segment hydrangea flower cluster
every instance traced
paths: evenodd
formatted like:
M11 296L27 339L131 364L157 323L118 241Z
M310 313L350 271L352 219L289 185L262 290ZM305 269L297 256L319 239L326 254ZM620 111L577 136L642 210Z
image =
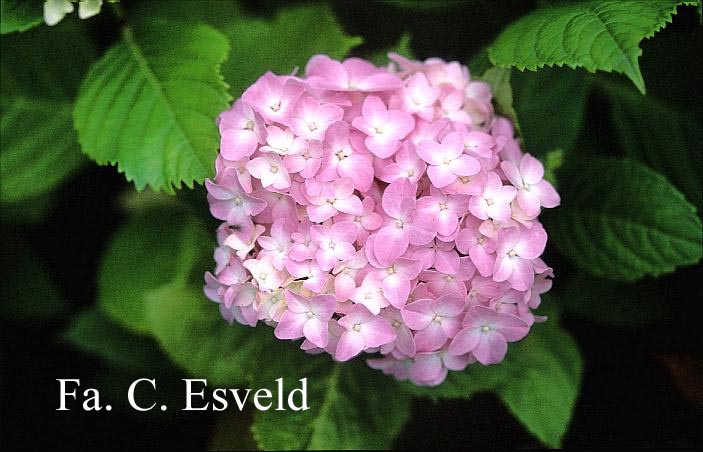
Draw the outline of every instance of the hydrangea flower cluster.
M541 209L558 206L560 197L544 176L543 166L536 158L521 151L510 120L494 114L490 85L470 78L467 67L435 58L418 63L392 53L387 69L355 57L339 62L321 54L310 58L304 76L264 74L217 120L222 138L214 181L205 181L212 215L223 222L217 231L216 268L205 275L205 294L219 305L224 319L254 327L260 321L274 327L277 339L302 340L301 348L311 353L328 352L336 361L346 361L362 353L370 354L367 365L419 385L438 385L450 370L463 370L469 363L494 364L504 360L508 343L522 339L541 318L530 313L540 305L540 294L550 290L552 271L541 259L548 236L537 218Z

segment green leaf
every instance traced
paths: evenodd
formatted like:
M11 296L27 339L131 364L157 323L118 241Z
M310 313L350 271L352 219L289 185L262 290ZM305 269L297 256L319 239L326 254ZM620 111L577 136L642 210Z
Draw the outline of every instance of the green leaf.
M542 156L549 151L558 148L568 151L572 149L580 133L585 118L586 103L592 80L591 76L581 71L573 71L562 68L546 68L537 72L523 72L513 71L510 81L512 87L513 101L517 117L520 122L520 133L525 144L524 150L538 156Z
M227 87L217 69L229 52L228 40L211 26L147 18L124 30L122 40L108 51L91 69L81 85L74 111L74 120L83 151L99 164L115 164L140 190L149 185L152 189L172 192L184 183L189 187L211 175L219 141L215 117L228 106Z
M606 91L611 103L611 116L622 148L626 156L636 159L665 176L678 187L699 210L703 209L703 194L701 189L703 166L700 148L703 137L703 128L700 122L651 96L641 96L632 90L618 84L600 80L599 85Z
M51 320L62 316L67 310L66 302L43 264L21 238L11 234L3 233L3 247L0 256L3 269L8 270L3 276L0 288L0 318L14 322L32 320Z
M274 355L264 353L260 330L237 324L230 325L221 318L217 305L207 300L200 289L175 285L167 285L147 293L145 311L149 329L165 352L173 362L189 374L201 378L207 378L212 385L239 385L251 380L252 373L262 357Z
M558 173L562 198L562 207L544 216L550 234L560 251L580 267L594 275L614 280L631 281L649 275L656 276L674 271L676 267L698 263L701 257L701 222L691 204L662 176L637 162L625 159L592 157L584 158L573 154Z
M561 441L569 426L575 404L579 394L583 369L583 362L575 341L571 336L559 327L557 316L550 315L547 323L534 326L529 338L514 345L512 360L508 369L510 376L498 390L500 397L516 417L524 424L526 428L548 447L555 448L561 447Z
M57 186L75 172L85 161L80 152L71 122L71 105L76 86L70 86L71 82L77 83L82 70L86 69L95 52L91 45L83 40L87 38L74 22L69 21L50 30L44 27L21 34L3 37L1 42L2 58L0 64L2 90L0 96L0 196L3 204L24 202L41 196Z
M556 172L563 164L565 155L563 149L555 149L548 152L544 157L544 178L552 184L556 188L558 188L558 183L557 179Z
M362 43L362 38L347 36L336 19L330 7L325 3L314 3L281 9L272 20L261 19L249 17L237 17L224 31L228 36L232 45L232 56L223 64L222 72L230 85L234 96L239 97L246 88L267 71L271 71L278 74L290 74L297 68L302 72L310 57L316 54L326 54L333 58L342 59L350 49Z
M134 375L164 375L171 367L169 362L159 350L157 345L152 339L135 335L107 319L96 307L91 307L76 315L62 335L64 340L83 352L97 357L104 361L112 367Z
M55 200L56 196L52 193L47 193L39 196L16 202L10 203L2 203L2 209L0 213L0 221L4 224L37 224L42 222L56 205Z
M561 302L560 309L569 314L603 325L621 327L640 327L658 323L672 318L671 308L666 301L670 296L666 288L652 280L646 280L635 283L621 283L608 281L579 273L568 279L560 297Z
M423 11L432 11L460 7L466 4L466 0L385 0L386 3L393 5L397 7Z
M147 291L172 283L184 285L192 279L202 282L202 275L207 268L198 266L206 259L210 260L211 252L209 244L213 241L211 235L199 221L177 206L166 209L158 209L141 212L118 230L113 237L101 262L98 285L98 303L103 312L119 324L136 333L145 334L150 331L145 312L144 296Z
M649 38L671 21L678 5L686 2L679 0L653 0L645 2L632 0L609 0L572 3L539 9L513 23L503 31L489 49L489 58L497 66L534 70L547 66L566 66L573 68L582 67L593 73L597 70L622 73L629 77L638 89L644 94L645 88L638 61L642 52L639 46L643 39Z
M71 126L71 106L67 103L18 97L2 103L0 126L0 146L2 150L0 154L0 195L3 203L22 201L43 194L56 186L79 168L84 161L76 142L76 137Z
M252 429L257 444L264 449L322 449L331 450L354 449L388 449L392 447L394 438L400 431L409 416L410 397L402 391L396 381L367 367L363 361L356 360L349 363L333 365L328 373L311 375L308 379L308 396L310 409L305 411L280 411L272 410L257 412Z
M518 343L510 344L506 358L501 364L491 366L471 365L463 372L449 372L447 379L441 385L431 388L419 387L406 382L403 387L411 393L436 399L453 398L469 398L480 391L495 391L519 420L541 441L549 447L559 447L561 439L567 430L579 391L583 365L581 356L573 338L560 327L557 315L550 311L548 321L543 324L535 324L526 338ZM552 300L546 296L543 301Z
M33 0L0 0L0 34L5 34L17 31L24 31L32 28L42 23L43 20L41 3Z

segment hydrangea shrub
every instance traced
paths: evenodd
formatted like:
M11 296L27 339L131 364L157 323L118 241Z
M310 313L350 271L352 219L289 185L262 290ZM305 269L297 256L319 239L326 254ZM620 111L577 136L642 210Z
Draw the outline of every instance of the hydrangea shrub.
M534 324L546 319L531 312L540 305L540 295L551 288L552 269L541 259L548 237L538 218L542 208L557 207L561 198L544 176L541 161L521 150L511 121L494 113L490 84L471 78L466 66L433 58L418 63L392 53L389 67L378 67L359 57L338 61L321 54L310 58L304 76L264 74L217 120L222 140L214 180L206 180L210 212L222 223L217 231L216 268L205 275L205 294L219 305L223 318L253 327L261 322L275 328L275 336L282 340L303 340L300 347L310 353L328 353L336 361L346 361L364 353L369 366L418 385L438 385L450 370L462 370L474 362L485 366L503 361L509 343L523 339Z

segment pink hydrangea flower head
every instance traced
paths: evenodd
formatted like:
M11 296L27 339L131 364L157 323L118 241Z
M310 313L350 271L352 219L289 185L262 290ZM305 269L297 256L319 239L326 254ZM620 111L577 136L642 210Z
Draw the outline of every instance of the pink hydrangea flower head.
M340 61L318 54L309 60L304 76L264 73L217 121L221 136L221 150L215 161L216 177L205 182L211 214L223 223L217 228L214 271L204 274L204 294L217 305L225 321L253 327L273 327L276 339L296 341L305 353L326 354L341 362L364 354L368 365L396 378L427 386L440 385L450 372L465 370L466 366L497 364L505 358L509 343L520 340L547 318L534 313L551 286L552 270L541 258L548 236L538 217L542 210L559 205L559 194L544 178L544 168L538 159L523 152L511 121L495 114L490 84L472 78L466 66L434 57L421 62L390 54L393 63L383 68L357 57Z

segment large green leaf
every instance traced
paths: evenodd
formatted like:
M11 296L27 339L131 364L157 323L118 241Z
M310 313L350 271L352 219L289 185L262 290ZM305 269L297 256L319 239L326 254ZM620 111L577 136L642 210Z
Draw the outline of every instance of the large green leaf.
M3 204L29 201L46 193L75 172L84 161L77 144L76 136L71 123L71 104L78 80L96 53L83 31L75 21L67 21L52 29L40 28L20 34L3 37L0 45L2 53L0 64L1 77L0 112L0 194Z
M699 210L703 209L703 191L701 187L701 175L703 168L701 153L701 144L703 140L703 128L700 122L661 101L650 96L641 96L632 90L614 83L602 80L598 83L608 95L612 105L611 114L622 149L627 156L638 160L665 176L678 187Z
M577 273L567 279L560 297L560 309L569 314L603 325L621 327L640 327L658 323L671 319L672 315L671 308L667 302L672 296L665 286L650 279L632 283L624 283L605 280L581 273Z
M393 379L370 369L361 361L357 360L349 363L337 364L325 369L325 373L311 374L308 379L308 396L310 409L305 411L280 411L270 410L255 413L255 421L252 427L255 440L262 449L313 449L334 450L357 449L389 449L409 416L410 398Z
M200 281L205 268L198 265L210 258L212 237L199 221L177 206L168 208L147 210L139 213L122 227L113 237L101 262L98 286L98 302L101 309L114 321L136 333L147 334L150 330L145 313L144 296L147 291L172 283L186 284L191 277Z
M3 231L3 243L0 261L4 270L0 292L0 318L14 322L29 320L51 320L59 317L67 311L67 305L58 288L43 264L23 240L18 236Z
M78 349L86 353L100 358L112 367L134 375L164 375L171 367L169 362L159 350L157 345L152 339L135 335L106 318L95 306L81 312L71 319L69 326L63 333L63 339Z
M548 446L554 448L560 447L562 439L568 428L579 393L583 368L583 362L575 341L571 336L559 327L557 317L551 315L547 323L536 325L531 333L529 338L515 345L509 366L506 370L510 375L497 390L501 398L519 420L541 441Z
M0 34L5 34L17 31L24 31L39 25L43 20L41 2L34 0L0 0Z
M222 29L230 39L232 47L232 56L223 64L222 72L230 85L234 96L239 97L246 88L267 71L271 71L278 74L290 74L297 68L302 72L309 58L315 54L327 54L333 58L343 58L349 50L362 42L361 38L347 36L338 23L329 5L322 3L314 3L281 9L273 19L269 20L250 17L239 17L234 19L231 24Z
M184 183L189 187L211 175L219 141L215 118L228 104L227 87L217 69L229 52L228 40L211 26L154 19L149 17L124 30L122 40L108 51L92 68L82 83L74 111L74 119L83 151L100 164L115 164L139 190L148 185L155 190L173 191Z
M274 356L267 354L263 355L265 342L261 332L256 329L236 324L230 325L222 319L216 305L205 298L201 289L176 285L167 285L147 293L145 310L149 329L171 360L188 373L199 378L206 378L214 385L240 385L251 380L254 371L261 357Z
M558 173L563 206L545 215L553 241L563 254L573 260L578 266L594 275L614 280L631 281L647 275L655 276L674 271L676 267L698 263L701 257L701 222L691 204L662 176L633 160L572 155Z
M591 76L581 71L573 71L563 68L546 68L537 72L525 72L513 71L510 81L512 88L514 108L520 123L520 132L525 144L524 150L538 156L542 156L549 151L559 148L570 151L578 138L584 121L587 97L591 83Z
M641 41L652 36L671 21L678 5L698 3L679 0L652 0L644 2L637 0L609 0L572 3L539 9L513 23L501 33L489 50L489 56L494 65L533 70L546 66L582 67L591 72L598 70L620 72L628 76L641 92L645 93L645 85L638 64L638 60L642 52L639 46Z
M435 399L454 398L469 398L479 391L495 391L519 420L541 441L549 447L559 447L562 439L568 428L580 387L583 363L574 339L560 327L556 312L550 310L547 323L534 325L528 337L518 343L510 344L507 356L503 362L494 366L470 365L464 372L449 372L447 379L441 385L431 388L417 387L409 383L404 384L405 389L414 394Z

